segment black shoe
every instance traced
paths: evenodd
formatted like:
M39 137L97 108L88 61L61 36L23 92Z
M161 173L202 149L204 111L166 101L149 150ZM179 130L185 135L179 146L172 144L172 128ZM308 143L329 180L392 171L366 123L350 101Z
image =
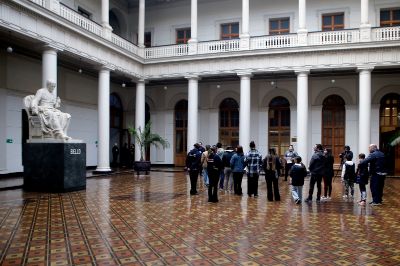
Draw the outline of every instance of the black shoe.
M198 192L190 192L190 195L198 195Z
M309 203L313 202L312 201L312 199L308 198L304 200L304 202Z
M258 195L254 195L254 198L258 198Z

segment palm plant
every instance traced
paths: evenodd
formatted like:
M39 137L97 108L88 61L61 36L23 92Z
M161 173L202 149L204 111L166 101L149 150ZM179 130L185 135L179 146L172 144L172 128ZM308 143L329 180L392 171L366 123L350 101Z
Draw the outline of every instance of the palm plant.
M164 149L169 147L169 142L165 139L159 135L151 132L151 121L149 121L145 126L144 130L143 131L140 127L136 129L132 127L128 127L129 132L134 138L139 145L140 147L140 155L141 153L140 161L144 161L144 158L146 158L146 150L152 145L159 147L161 146Z

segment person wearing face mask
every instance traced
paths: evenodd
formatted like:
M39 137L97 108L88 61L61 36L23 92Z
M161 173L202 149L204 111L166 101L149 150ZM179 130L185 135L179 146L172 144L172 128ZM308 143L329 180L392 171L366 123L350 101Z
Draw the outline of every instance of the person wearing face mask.
M293 145L290 145L288 150L286 151L285 156L286 163L285 166L285 179L283 180L287 181L287 180L289 173L290 170L294 164L294 158L298 157L297 151L296 153L294 150L294 149Z

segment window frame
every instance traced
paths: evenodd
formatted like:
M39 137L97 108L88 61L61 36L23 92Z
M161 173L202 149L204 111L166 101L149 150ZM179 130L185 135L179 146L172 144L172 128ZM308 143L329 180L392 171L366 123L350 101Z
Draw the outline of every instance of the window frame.
M240 23L238 22L228 22L226 23L221 23L220 26L220 40L228 40L239 39L240 33ZM238 33L232 33L232 26L235 24L237 24L238 28ZM225 26L229 26L229 33L227 34L223 34L223 27ZM223 38L225 37L230 37L228 38Z
M188 42L191 38L191 27L185 27L183 28L179 28L175 29L175 43L178 44L187 44ZM182 39L179 39L178 36L178 32L180 31L184 31L184 38ZM190 32L189 36L187 35L188 31ZM182 42L180 42L180 40L184 41Z
M346 26L344 25L346 24L345 19L345 12L334 12L332 13L322 13L321 16L321 31L333 31L344 30ZM343 24L335 24L335 16L339 16L337 15L342 15L343 17ZM326 17L331 17L332 21L330 25L324 25L324 18Z
M269 35L280 35L289 34L290 32L290 24L291 22L290 17L280 17L276 18L269 18L269 22L268 27L269 31ZM271 22L273 22L274 21L278 21L279 28L276 30L272 30L271 27ZM282 21L287 20L288 22L288 28L286 29L281 28L282 22Z
M400 20L393 20L393 11L400 11L400 7L394 7L390 8L383 8L379 10L379 23L380 27L391 27L400 26ZM383 11L389 11L390 13L390 17L389 21L382 21L381 16L381 12L385 12ZM393 25L395 23L398 25ZM388 24L390 25L385 25Z

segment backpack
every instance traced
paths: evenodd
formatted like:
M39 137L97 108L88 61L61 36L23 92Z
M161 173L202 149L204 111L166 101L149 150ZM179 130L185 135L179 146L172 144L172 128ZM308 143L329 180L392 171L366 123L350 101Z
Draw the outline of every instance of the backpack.
M345 164L346 169L345 170L345 174L344 178L345 180L349 180L350 182L354 182L356 175L355 168L355 164L351 165L347 164Z

